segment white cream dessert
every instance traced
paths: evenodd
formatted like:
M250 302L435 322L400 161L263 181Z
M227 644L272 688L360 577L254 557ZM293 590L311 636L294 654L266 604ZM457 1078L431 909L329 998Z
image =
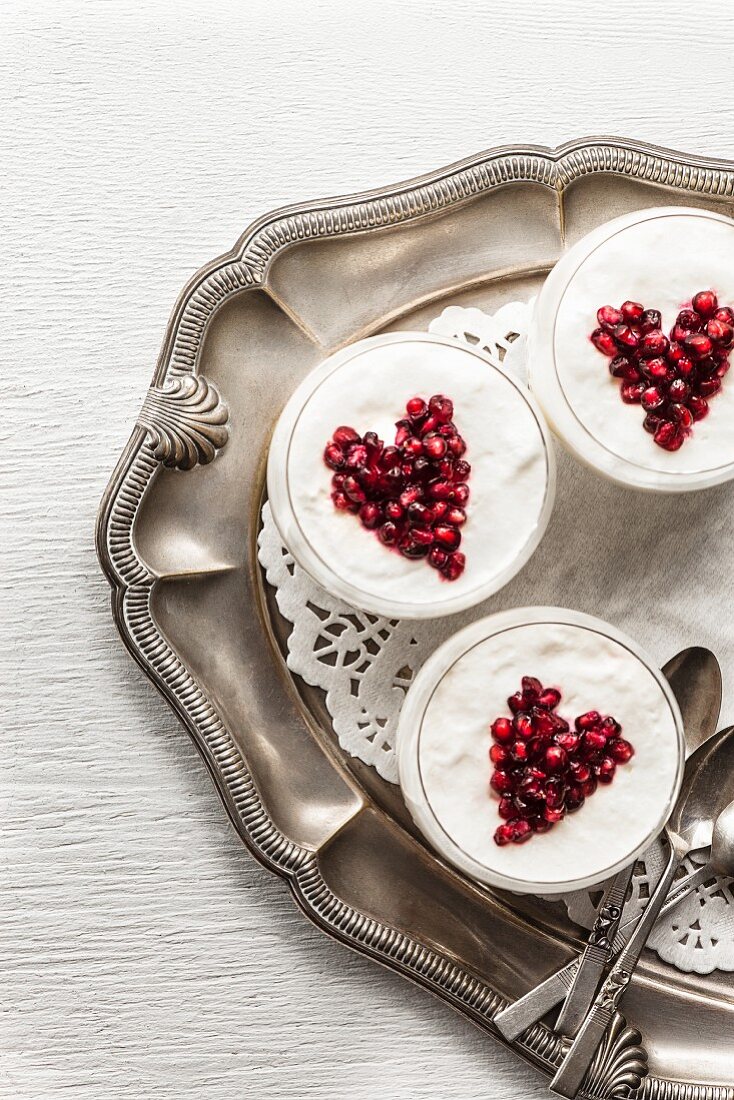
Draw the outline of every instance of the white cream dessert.
M401 714L398 744L401 786L413 816L432 844L453 863L475 878L517 891L562 892L599 882L633 859L662 827L678 789L682 773L683 745L680 715L668 685L630 640L604 623L584 615L550 608L506 612L471 625L442 646L418 675ZM596 713L601 722L609 715L610 738L598 757L615 763L593 765L585 799L568 814L549 813L553 826L529 836L525 842L499 844L494 837L505 825L500 814L501 796L489 783L495 769L487 755L494 744L490 726L499 718L514 719L507 700L520 690L523 678L532 677L553 691L552 710L569 722L567 740L585 740L576 720ZM554 765L545 763L545 749L536 758L541 790L557 783ZM531 813L544 814L544 795L531 805ZM532 760L506 765L524 771L533 770Z
M546 429L532 399L524 388L476 349L430 334L396 334L372 338L348 347L320 365L294 393L276 427L268 462L268 489L274 517L282 537L296 559L324 587L357 607L397 617L430 617L463 609L492 594L512 577L531 554L545 529L552 505L554 485L553 460ZM384 526L418 475L406 475L391 501L381 491L369 503L376 513L375 530L367 529L359 514L349 514L340 487L352 468L341 468L339 451L331 468L325 463L325 450L341 426L351 427L361 440L371 431L394 453L396 438L406 447L414 443L425 466L425 451L445 452L444 442L459 445L444 458L471 468L463 481L441 496L441 458L431 458L424 495L429 511L443 509L442 517L430 516L431 561L460 549L461 568L430 568L427 550L417 547L422 560L408 558L399 550L400 524L395 544L386 546ZM445 425L439 422L426 434L430 410L398 435L409 402L426 403L437 395L447 395L454 437L447 424L446 439L437 438ZM442 528L455 518L458 525L452 532Z
M734 221L709 211L680 208L661 208L637 212L604 224L575 244L553 269L539 296L529 343L530 384L553 428L578 456L620 482L650 489L679 491L715 484L734 475L734 386L724 377L732 344L731 310L734 305ZM641 348L639 328L633 331L627 371L633 382L625 386L624 365L615 378L610 372L610 360L590 338L599 323L596 313L604 306L618 312L621 305L638 303L654 320L648 325L661 334L662 358ZM680 342L671 339L681 310L688 316L695 294L713 291L713 307L688 322L698 334L691 344L685 329L676 330ZM625 357L625 347L610 347L607 355ZM713 347L706 334L712 324L718 338ZM663 427L660 413L675 423ZM619 316L621 334L628 318Z

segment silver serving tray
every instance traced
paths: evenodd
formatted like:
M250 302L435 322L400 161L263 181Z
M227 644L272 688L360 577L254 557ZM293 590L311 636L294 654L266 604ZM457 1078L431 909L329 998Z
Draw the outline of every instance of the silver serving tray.
M450 870L417 836L396 789L338 748L320 692L291 677L283 658L289 626L280 618L257 563L256 546L268 443L276 418L295 385L320 359L353 340L386 330L423 328L447 304L476 305L487 310L534 293L563 250L598 223L630 210L662 204L683 204L734 212L734 165L617 139L587 139L552 150L532 146L492 150L425 177L370 193L297 205L266 216L249 228L232 251L197 272L177 300L148 395L101 504L97 534L99 558L111 584L114 617L129 651L172 706L199 749L235 827L256 858L287 880L302 911L324 931L429 989L497 1038L491 1019L500 1008L572 957L580 937L559 906L492 894ZM673 971L648 952L624 1001L626 1021L618 1017L584 1085L593 1097L638 1095L653 1100L734 1100L734 1046L734 1000L728 975L695 976ZM563 1056L563 1039L539 1023L514 1044L518 1052L550 1074Z

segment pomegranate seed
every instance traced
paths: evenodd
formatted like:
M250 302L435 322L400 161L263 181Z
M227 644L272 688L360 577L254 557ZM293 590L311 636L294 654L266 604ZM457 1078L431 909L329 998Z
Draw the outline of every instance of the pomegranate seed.
M452 421L454 410L453 402L448 398L443 395L435 395L430 398L429 408L430 413L442 422Z
M630 404L640 403L643 393L647 387L642 381L635 383L624 383L621 387L621 393L622 399L625 403Z
M414 421L420 419L426 415L428 411L428 407L425 401L418 397L412 397L406 404L406 410L410 419Z
M702 419L709 413L709 408L707 400L701 396L691 396L688 401L688 406L695 422Z
M614 377L620 378L627 377L626 372L631 369L636 369L626 356L617 355L610 361L609 368L610 374Z
M665 400L665 396L659 387L651 386L644 390L641 396L641 404L647 411L652 411L661 406Z
M549 771L561 771L565 769L568 763L568 755L564 749L557 745L551 746L546 750L545 757L545 762L546 766Z
M575 724L577 730L582 731L593 729L601 724L601 716L598 711L592 710L583 714L576 719Z
M617 346L629 349L634 349L638 347L640 340L639 334L627 325L618 325L614 331L614 340ZM605 351L604 354L610 354Z
M461 534L458 529L446 523L437 523L433 530L435 541L445 548L451 550L457 549L461 542Z
M518 692L508 698L508 705L511 711L515 714L522 710L525 702L524 696L522 692Z
M691 412L685 405L679 404L673 404L670 408L670 417L678 426L681 430L686 431L690 429L693 423L693 416Z
M702 317L710 317L714 314L718 307L718 301L714 292L710 290L698 292L693 298L692 305L694 310Z
M397 525L391 521L387 521L380 526L378 533L380 540L386 545L394 545L397 541L399 531Z
M471 472L471 465L463 459L458 461L454 465L454 479L458 482L465 482L468 478Z
M625 763L629 761L634 754L633 746L625 739L620 738L609 744L609 754L615 763Z
M643 313L640 319L639 324L640 329L644 333L660 328L662 319L659 311L654 309L646 309Z
M662 331L658 329L653 329L644 335L640 342L640 355L644 357L656 357L665 355L669 346L669 341Z
M602 723L602 731L608 739L618 738L620 736L622 727L613 717L609 716L604 719Z
M422 455L423 451L423 441L419 438L415 436L409 436L406 440L402 447L403 453L415 457Z
M463 438L458 435L454 435L448 438L447 443L450 453L456 458L460 458L466 451L466 444Z
M580 784L575 783L568 786L566 797L566 809L568 813L573 813L582 807L585 801L585 797L582 788Z
M592 775L589 779L580 784L581 790L585 798L591 797L597 788L597 779Z
M671 380L674 376L674 369L664 358L657 357L641 361L640 366L641 372L653 382L666 382Z
M679 312L676 323L689 332L700 331L701 325L701 317L695 310L689 309L684 309Z
M453 506L446 511L446 521L451 525L457 527L463 526L465 524L467 517L466 511L462 508L457 506Z
M701 381L698 386L698 392L701 397L708 398L716 394L721 389L721 381L717 378L709 378Z
M369 529L375 529L381 522L383 518L381 506L375 502L366 502L360 509L359 514L362 524Z
M513 841L513 831L511 823L509 821L495 829L493 840L499 846L505 846Z
M510 748L510 752L513 760L520 763L525 762L529 757L529 753L527 745L523 740L516 740Z
M361 442L361 438L357 432L350 426L343 425L337 428L332 435L333 442L343 449L351 444Z
M622 311L611 306L607 305L600 308L597 312L597 319L600 326L605 327L613 328L622 323L623 319Z
M498 813L501 818L505 820L512 819L516 814L516 810L512 799L506 796L501 796L499 802L498 809Z
M513 823L512 828L512 839L514 843L522 843L531 838L532 830L529 821L520 819Z
M522 691L529 701L533 702L538 700L543 690L542 683L535 677L524 676L521 680L521 685Z
M663 417L648 414L643 421L643 428L651 434L655 433L664 421Z
M437 480L430 483L428 488L430 497L437 500L450 500L453 490L452 486L448 481L442 480Z
M734 337L734 327L730 324L721 321L714 318L708 321L706 328L706 333L714 344L727 349L731 344Z
M690 394L690 386L681 378L676 378L670 384L668 391L668 395L670 400L676 403L686 402Z
M606 356L613 357L617 356L617 344L614 337L608 332L601 327L593 331L590 338L596 348Z
M498 743L495 743L490 747L489 754L490 761L496 765L502 765L507 764L510 760L510 754L506 747Z
M514 738L514 732L511 721L506 718L498 718L492 723L491 728L492 735L499 743L510 743Z
M595 769L595 774L601 784L610 784L613 780L616 769L616 762L607 755Z
M344 467L345 461L343 452L337 444L332 442L326 446L324 453L324 460L329 467L334 470L338 470Z
M565 799L566 787L562 780L558 778L550 778L546 784L545 789L545 798L546 804L550 809L557 810L563 807Z
M556 743L569 754L574 754L578 749L580 742L580 736L576 733L569 732L556 735Z
M347 511L351 510L351 503L342 491L336 491L331 494L331 498L335 508L340 511Z
M431 433L424 437L422 444L426 454L433 459L440 459L446 454L447 448L447 444L445 439L437 433Z
M561 692L554 688L547 688L539 695L539 705L550 710L554 709L559 703L561 699Z
M655 442L660 446L671 451L677 450L682 444L684 437L682 433L674 422L665 420L655 432L653 437Z
M451 492L451 499L460 506L465 506L468 501L470 493L469 487L466 483L463 482L455 484Z
M428 545L415 536L418 529L412 529L399 540L398 547L401 554L410 559L416 559L426 556L428 552Z
M711 339L703 333L697 332L687 335L683 342L691 358L695 360L703 358L711 354L713 346Z
M624 319L629 323L638 323L642 318L644 311L644 307L639 303L631 301L627 301L622 304L621 311Z
M447 552L434 545L431 548L428 555L428 561L431 566L436 569L441 570L446 566L449 556Z
M554 824L562 820L565 815L565 809L552 809L547 805L542 813L546 821Z
M715 319L729 325L734 326L734 311L729 307L719 307L714 314Z
M579 760L573 760L570 765L570 770L571 774L576 781L580 783L585 782L591 775L591 770L587 764Z
M518 738L529 739L533 733L533 726L531 716L525 712L518 712L513 719L513 728Z

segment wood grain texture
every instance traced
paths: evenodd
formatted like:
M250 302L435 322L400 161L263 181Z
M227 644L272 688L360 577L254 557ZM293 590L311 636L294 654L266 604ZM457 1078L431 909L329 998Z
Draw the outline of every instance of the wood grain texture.
M93 546L95 508L148 385L169 311L182 284L198 266L229 247L253 218L282 203L376 186L425 171L500 142L555 143L587 133L616 133L734 158L729 52L734 16L721 10L713 33L687 2L648 3L641 21L639 3L592 5L577 0L511 0L481 6L467 0L358 3L220 0L214 7L193 3L15 2L4 11L0 64L0 350L5 407L2 419L0 621L4 766L2 770L0 1096L23 1100L140 1098L341 1098L346 1097L541 1098L547 1091L538 1076L427 994L325 939L296 912L285 887L249 859L226 821L203 767L172 714L127 657L115 632Z

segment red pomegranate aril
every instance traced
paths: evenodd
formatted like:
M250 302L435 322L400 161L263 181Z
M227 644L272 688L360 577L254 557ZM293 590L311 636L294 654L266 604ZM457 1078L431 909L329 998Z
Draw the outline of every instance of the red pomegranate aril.
M629 349L636 349L640 342L640 337L638 333L627 325L622 324L616 327L614 331L614 341L617 347L621 347ZM611 353L604 351L605 355ZM595 346L599 347L598 342ZM604 350L600 347L599 350Z
M708 398L716 394L721 389L721 381L717 378L709 378L701 381L698 385L698 392L701 397Z
M620 308L624 319L629 323L638 323L642 318L644 311L643 305L639 303L631 301L625 301Z
M580 731L590 730L600 725L602 720L600 713L594 709L579 716L575 721L576 729Z
M546 804L550 809L557 810L563 808L565 799L566 787L562 780L558 778L552 778L547 781L545 788L545 798Z
M561 747L569 754L575 754L578 749L580 742L580 736L576 733L568 732L556 735L556 743Z
M653 382L666 382L672 380L674 373L674 368L663 358L657 357L641 361L640 368L643 374Z
M579 760L573 760L570 765L570 773L577 782L581 783L586 781L591 775L591 769L587 764Z
M415 559L427 556L429 545L415 536L418 529L411 529L401 538L398 544L398 549L403 556L410 559Z
M706 328L706 333L715 345L724 348L728 348L731 344L734 337L734 327L728 323L720 321L714 318L708 321Z
M415 458L423 454L424 445L422 440L415 436L409 436L403 445L403 452Z
M396 544L399 534L399 530L396 524L389 520L380 526L378 533L380 540L386 545L390 546Z
M529 753L527 745L524 740L516 740L510 749L510 752L513 760L520 763L527 761L529 757Z
M330 495L335 508L340 511L350 511L351 509L352 503L342 491L335 491Z
M518 738L527 739L531 737L533 733L533 725L531 716L525 712L518 712L513 719L513 728Z
M603 784L610 784L613 780L616 769L616 763L611 757L607 756L603 758L600 764L596 766L595 771L596 776L599 782Z
M452 401L448 397L438 394L431 397L429 403L429 412L440 421L447 422L452 420L454 413L454 406Z
M361 504L366 500L366 495L364 490L357 479L353 476L348 476L345 480L343 486L343 492L353 502Z
M620 390L623 401L628 404L633 404L640 403L643 393L647 387L642 381L635 383L624 383Z
M543 690L542 683L535 677L527 676L523 676L521 680L521 688L523 693L530 702L536 702L539 698Z
M529 821L521 819L512 824L512 841L519 844L529 840L532 835L532 830Z
M510 821L506 821L505 823L497 828L494 833L493 838L495 842L498 846L505 846L513 841L513 829Z
M562 820L565 815L565 809L551 809L547 804L542 814L546 821L555 824Z
M431 566L438 570L442 570L446 564L449 556L447 552L434 545L431 548L428 555L428 561Z
M646 309L640 318L639 323L640 330L644 333L660 328L662 319L659 311L654 309Z
M653 329L642 337L639 348L641 357L656 357L665 355L669 346L669 341L662 331L658 329Z
M701 317L711 317L716 311L718 307L718 300L713 290L699 291L693 298L692 303L693 308Z
M602 750L606 747L606 738L603 733L595 730L588 730L584 733L583 742L583 749L592 754Z
M554 709L559 703L561 699L561 692L554 688L547 688L540 693L539 700L539 705L550 710Z
M609 367L610 374L614 377L621 378L626 377L626 371L629 369L636 369L627 357L619 355L610 360Z
M457 504L463 507L467 504L470 495L470 491L468 486L464 481L453 486L451 493L451 499Z
M436 433L430 433L423 438L423 447L426 455L435 460L440 459L446 454L447 448L446 440L440 435Z
M491 732L496 741L503 744L511 742L514 738L514 732L511 720L507 718L498 718L491 725Z
M688 398L691 392L688 384L681 378L676 378L670 384L668 388L668 396L671 401L677 403L685 402Z
M567 813L574 813L582 807L585 801L585 797L582 788L580 784L572 784L567 788L565 804Z
M508 749L499 743L495 743L490 747L489 754L490 761L497 766L508 764L511 758Z
M684 356L678 360L676 367L678 374L684 379L689 378L695 369L693 361L688 356Z
M471 467L469 463L463 459L458 461L454 465L454 479L458 482L466 481L471 473Z
M443 576L450 581L456 580L464 573L466 566L466 557L461 551L456 551L448 555L448 559L441 571Z
M654 434L662 424L664 420L661 416L657 416L649 413L644 419L643 426L645 430L654 435Z
M552 827L552 823L547 821L543 817L535 816L528 819L530 823L532 831L535 833L544 833L549 831Z
M498 807L498 815L504 820L512 819L516 814L516 810L512 799L505 796L501 796Z
M426 415L428 411L428 407L425 401L419 397L412 397L406 404L406 410L411 420L416 420L420 419Z
M516 714L521 711L522 711L525 704L525 698L522 692L518 692L507 698L508 706L513 713Z
M340 447L335 443L331 443L326 446L324 453L324 460L329 467L334 470L339 470L343 468L345 464L345 459L344 454Z
M603 354L609 357L614 357L617 355L618 345L614 336L602 328L598 328L592 333L590 338L595 347Z
M367 529L373 529L380 525L383 518L381 506L375 502L367 501L360 509L359 514L361 522Z
M708 401L702 396L694 395L689 398L687 403L693 417L694 421L702 420L708 414L709 410Z
M696 331L700 331L702 324L701 316L694 310L690 309L682 309L677 316L676 323L690 332Z
M449 508L446 514L446 521L451 525L457 527L463 526L468 518L466 512L463 508L456 506Z
M641 404L647 411L652 411L660 407L665 402L665 396L659 387L655 386L650 386L644 390L641 396Z
M437 480L430 483L428 488L429 496L437 500L447 500L451 499L453 488L450 482L443 480Z
M545 764L549 771L561 771L565 769L568 763L568 756L564 749L556 745L548 748L545 754Z
M394 521L402 518L404 514L404 509L398 501L394 500L389 500L385 506L385 514L387 518Z
M463 438L458 435L454 435L448 438L447 443L450 453L456 458L460 458L466 451L466 444Z
M653 437L655 442L660 446L671 451L677 450L682 444L684 437L677 424L672 421L665 420L655 432Z
M703 333L695 332L686 336L683 342L690 355L691 358L695 360L703 358L711 354L713 346L711 339Z
M720 307L715 311L714 316L715 319L729 325L734 326L734 311L729 307Z
M354 428L345 425L341 425L335 430L332 437L334 443L343 448L355 443L361 442L361 438Z
M670 417L678 426L683 432L687 431L692 427L693 421L693 416L689 409L684 404L672 404L670 408Z
M580 784L581 790L585 798L591 797L597 788L597 780L593 775L588 779Z
M601 307L597 312L597 320L599 325L603 327L607 326L611 328L615 327L624 321L622 311L609 305Z
M457 528L447 523L436 523L433 532L435 541L443 547L449 550L454 550L458 548L461 542L461 533Z
M612 759L617 763L625 763L629 761L634 754L634 749L630 742L624 739L620 738L612 742L609 746L608 752Z
M622 727L613 717L609 716L603 720L601 728L607 739L613 739L620 736Z

